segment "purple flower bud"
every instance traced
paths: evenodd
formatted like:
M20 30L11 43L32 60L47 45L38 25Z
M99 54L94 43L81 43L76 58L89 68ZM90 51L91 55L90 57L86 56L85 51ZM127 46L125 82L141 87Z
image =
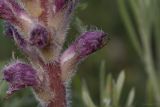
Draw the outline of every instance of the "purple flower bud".
M13 39L15 39L16 42L21 49L24 49L25 48L27 43L26 42L22 37L15 27L10 23L9 22L5 22L4 27L5 31L5 35L10 38Z
M7 36L14 39L19 47L22 49L24 49L26 47L27 43L22 37L22 35L20 35L20 34L14 26L8 22L6 22L5 25L5 32L6 36Z
M62 63L66 62L68 60L72 59L76 60L74 59L79 59L83 58L99 49L103 47L106 43L107 41L105 40L109 38L108 37L107 34L101 31L93 31L91 32L86 32L81 35L80 36L76 41L72 44L71 45L63 54L61 57L61 59Z
M67 0L55 0L56 12L63 8L63 7L65 4L65 2L69 1Z
M14 39L14 29L13 31L14 28L15 27L8 22L5 22L4 25L4 29L5 31L4 32L6 36L12 39Z
M67 81L71 78L74 73L76 65L80 62L78 61L80 61L90 54L91 54L101 48L105 45L107 41L106 41L108 38L107 34L101 31L93 31L91 32L86 32L84 33L72 44L70 46L62 55L60 58L61 67L62 73L62 79L63 81Z
M28 86L33 86L33 87L37 85L38 85L38 78L36 74L36 70L31 67L30 65L23 63L19 61L16 62L10 65L3 69L4 76L4 80L6 80L9 84L9 88L7 92L7 94L11 94L16 91L24 88Z
M15 17L13 13L11 7L10 9L9 4L6 4L8 3L4 0L0 0L0 18L11 21L14 21L15 19Z
M107 34L101 31L93 31L91 32L86 32L84 33L72 44L75 49L75 51L78 55L78 58L82 58L90 54L103 47L106 43L106 39L108 39L108 38Z
M19 23L17 15L21 13L22 12L24 12L24 8L23 10L20 5L15 1L17 0L0 0L0 18L4 19L11 22L15 24L18 23Z
M24 12L24 10L20 4L15 0L2 0L8 2L8 5L10 5L13 11L17 13L15 14L19 14L20 12Z
M43 48L47 45L49 37L49 34L46 28L39 25L37 26L31 31L30 36L29 43L32 45L34 45L40 48Z

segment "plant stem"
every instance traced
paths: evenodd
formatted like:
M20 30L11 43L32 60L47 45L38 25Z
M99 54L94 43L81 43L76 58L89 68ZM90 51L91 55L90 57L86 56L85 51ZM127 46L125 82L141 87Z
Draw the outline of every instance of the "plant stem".
M138 41L137 34L135 33L135 29L134 29L129 16L125 5L125 1L123 0L118 0L119 7L120 9L121 15L125 23L127 30L129 33L130 38L132 41L134 46L137 51L137 52L144 64L145 68L145 69L153 86L154 91L157 101L158 105L160 102L160 90L158 82L158 79L156 75L156 70L154 64L153 58L152 56L151 39L151 32L152 18L149 16L153 14L151 13L150 13L148 17L148 9L144 5L145 0L138 1L138 3L136 4L137 1L133 0L131 0L129 1L131 6L131 8L134 13L135 19L137 23L138 27L139 34L142 42L142 47L141 47L139 42ZM153 8L152 6L150 9ZM152 11L149 11L150 12Z
M104 101L103 103L104 99L104 93L103 89L104 91L105 79L105 62L103 61L101 62L100 73L100 100L101 102L100 103L101 107L105 106L104 105Z
M142 61L144 61L144 63L145 69L147 73L153 87L154 93L158 104L160 104L160 90L157 76L156 75L156 71L152 53L152 50L151 45L152 47L151 38L151 31L152 19L151 17L147 19L146 17L149 17L152 13L149 13L149 16L148 16L148 13L147 8L145 8L143 1L139 1L139 12L136 14L138 14L136 19L138 22L137 21L139 32L139 34L141 38L142 44L144 51L144 55Z
M159 0L153 0L154 4L154 10L155 8L154 13L155 11L154 17L155 15L154 19L155 33L155 39L156 45L155 43L156 47L156 51L158 62L157 60L157 65L159 72L160 70L160 65L159 67L160 61L160 41L159 43L160 37L160 30L159 32L160 28L160 19L159 21L160 17L160 12L159 14L160 6L159 8L160 3Z
M130 39L139 57L143 56L141 55L142 53L141 46L139 42L137 41L139 41L137 37L135 29L134 30L132 22L129 16L126 8L125 7L125 1L123 0L118 0L118 5L120 10L121 16L123 19L125 26L127 29L129 36Z
M155 71L156 71L154 65L153 58L152 57L152 53L150 39L145 38L146 35L147 37L147 33L143 33L143 35L141 35L143 39L142 38L143 43L142 41L144 48L144 60L143 58L145 67L147 73L148 73L149 78L153 86L154 91L156 96L156 100L158 100L157 103L160 103L160 91L157 77Z
M59 64L59 63L55 64L51 64L47 66L48 70L47 68L50 84L50 89L53 91L50 93L54 93L54 97L50 103L49 103L47 107L67 107L66 93L66 89L65 85L62 80L61 77L61 70Z

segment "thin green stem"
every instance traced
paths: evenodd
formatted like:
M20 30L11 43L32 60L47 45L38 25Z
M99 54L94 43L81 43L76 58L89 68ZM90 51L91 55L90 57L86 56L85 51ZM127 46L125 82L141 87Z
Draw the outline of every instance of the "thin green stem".
M101 107L105 106L104 105L104 101L103 103L104 99L104 92L105 78L105 63L106 62L102 61L100 69L100 100L101 102L100 103Z
M142 0L139 4L140 7L138 8L140 9L137 14L138 15L140 16L137 16L137 22L139 31L139 35L140 35L144 51L144 55L143 58L145 69L148 75L153 87L155 93L156 99L158 104L160 104L160 90L157 76L156 75L156 71L154 62L152 52L151 43L152 45L151 40L151 32L152 20L151 16L150 18L145 18L148 16L147 11L148 13L148 7L143 6L143 2ZM152 15L152 14L150 10L149 15L151 15Z
M146 71L152 84L156 97L157 102L159 105L160 101L160 92L158 80L155 72L156 71L154 65L153 58L152 57L152 53L150 41L149 39L143 38L148 34L144 32L142 36L143 36L142 42L144 46L144 58L143 58Z
M156 75L156 71L154 61L152 56L151 39L151 35L152 17L149 15L152 15L151 11L150 10L151 8L144 3L145 2L144 0L140 0L137 2L134 0L129 0L130 2L131 8L133 12L135 17L135 21L137 22L139 35L141 39L143 48L140 47L140 43L139 43L137 38L133 38L136 37L137 37L137 35L129 17L125 4L125 0L118 0L118 2L121 14L124 21L127 29L129 33L130 39L131 39L133 43L135 48L136 48L138 55L140 55L141 60L144 62L145 69L148 75L153 87L155 94L157 100L160 100L160 90L158 82L158 79ZM160 101L157 101L158 105L160 102ZM138 49L141 49L139 52ZM137 41L137 43L134 42ZM136 47L138 46L139 48ZM148 13L149 11L149 14Z
M157 65L159 65L160 63L160 41L159 43L160 37L160 12L159 14L160 6L159 8L160 3L159 0L154 0L154 10L155 8L154 13L155 11L154 17L155 15L154 21L155 35L155 39L156 45L155 43L156 47L156 51L158 62L157 60ZM158 66L158 70L160 71L160 66Z
M142 56L141 53L142 55L142 50L138 39L137 36L136 32L133 26L132 21L131 21L126 8L125 7L125 1L123 0L118 0L118 4L121 16L123 19L125 26L127 29L129 36L130 39L133 44L134 47L136 51L140 58Z

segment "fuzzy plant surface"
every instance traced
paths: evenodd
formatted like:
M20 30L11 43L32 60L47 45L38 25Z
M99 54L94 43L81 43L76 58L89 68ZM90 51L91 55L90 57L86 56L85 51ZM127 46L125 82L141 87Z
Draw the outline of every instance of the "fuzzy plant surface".
M104 32L100 30L91 30L83 32L75 41L71 43L69 47L66 50L62 51L70 21L74 11L76 7L79 2L78 0L0 0L0 18L4 20L5 32L10 39L14 40L16 44L19 48L25 55L28 59L28 62L24 62L21 60L17 60L12 63L7 65L3 68L4 80L8 82L9 86L7 91L7 95L11 95L15 92L19 90L23 89L27 87L32 87L35 95L37 99L43 107L67 107L71 106L68 100L68 93L67 93L69 82L74 74L75 74L78 63L84 59L89 55L101 48L105 45L108 39L108 35Z

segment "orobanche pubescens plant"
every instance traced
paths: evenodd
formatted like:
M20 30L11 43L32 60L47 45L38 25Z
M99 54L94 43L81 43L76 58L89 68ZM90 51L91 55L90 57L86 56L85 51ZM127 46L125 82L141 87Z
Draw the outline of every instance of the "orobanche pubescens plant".
M93 30L87 31L83 33L62 53L62 48L65 41L66 35L67 30L70 22L71 17L75 8L78 3L78 0L0 0L0 18L5 21L5 31L8 36L9 37L14 40L17 45L25 54L28 57L29 63L17 60L12 63L8 65L2 70L4 74L4 78L9 84L9 88L6 94L10 95L17 91L26 87L30 86L32 87L36 97L40 102L43 107L67 107L69 106L67 98L68 94L67 91L68 83L75 72L76 67L80 61L86 57L90 54L101 48L106 44L107 34L102 31L98 30Z

